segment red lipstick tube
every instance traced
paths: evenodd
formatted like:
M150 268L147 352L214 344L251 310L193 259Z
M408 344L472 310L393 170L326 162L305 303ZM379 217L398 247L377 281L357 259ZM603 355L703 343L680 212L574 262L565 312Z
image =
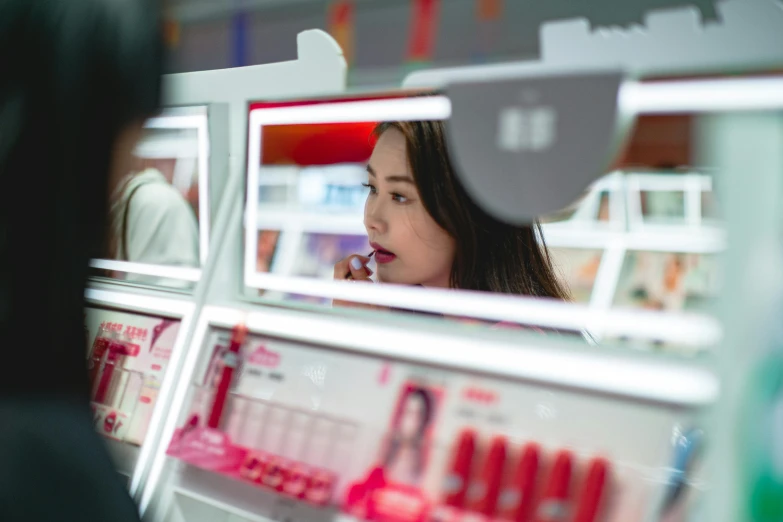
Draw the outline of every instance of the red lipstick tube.
M507 448L507 442L505 437L497 436L492 442L481 470L479 476L474 479L469 490L468 509L491 518L494 515L501 486L503 482Z
M611 465L606 459L600 458L595 458L590 463L583 487L576 507L573 522L595 522L601 509L602 501L609 486L611 471Z
M539 467L541 450L538 444L529 443L522 449L516 470L509 482L501 493L498 508L498 519L516 522L529 522L535 505L536 480Z
M220 426L230 386L231 385L234 373L239 364L239 354L241 347L245 340L247 332L247 328L243 325L238 325L234 327L229 348L223 359L223 367L210 411L207 424L208 428L218 429Z
M466 429L461 432L453 451L450 469L445 479L443 490L443 500L444 504L460 509L464 506L466 495L468 488L473 457L475 452L476 442L476 435L474 431L470 429Z
M568 502L570 494L570 485L573 466L573 456L571 452L567 450L563 450L556 455L552 469L545 487L544 493L536 510L535 522L565 522L567 515Z

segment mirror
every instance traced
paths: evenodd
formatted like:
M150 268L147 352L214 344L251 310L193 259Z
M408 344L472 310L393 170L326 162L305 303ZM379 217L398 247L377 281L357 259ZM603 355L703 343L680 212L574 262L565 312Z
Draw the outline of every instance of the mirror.
M531 295L544 307L563 301L572 304L574 315L612 309L675 312L706 310L720 286L718 256L725 244L708 169L697 169L689 132L677 132L683 141L661 144L659 133L648 128L693 127L693 116L641 116L616 162L593 182L571 206L541 217L539 225L513 227L502 223L478 209L460 182L459 168L449 150L450 99L440 94L406 96L397 94L251 106L249 121L247 216L244 280L248 295L268 300L422 314L495 328L528 326L512 319L514 308L529 306ZM653 346L677 349L653 333L646 339ZM622 335L598 333L600 341L622 340ZM395 288L414 289L416 297L404 298ZM551 327L559 333L570 333L567 327ZM358 270L349 268L351 259L358 260ZM375 285L354 284L358 279Z
M110 220L109 235L104 250L104 258L92 262L97 275L136 284L155 285L189 289L200 276L200 267L207 257L209 237L209 202L208 198L209 156L208 107L166 108L162 113L146 122L142 136L134 151L131 171L123 178L110 197Z

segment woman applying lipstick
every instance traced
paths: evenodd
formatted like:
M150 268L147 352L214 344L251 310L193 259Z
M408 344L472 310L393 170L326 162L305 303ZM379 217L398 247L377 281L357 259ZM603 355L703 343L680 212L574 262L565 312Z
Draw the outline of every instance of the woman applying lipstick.
M561 299L568 299L568 291L556 276L546 247L535 236L540 225L515 226L497 221L476 205L459 182L450 160L445 140L443 123L438 121L383 122L373 130L377 141L367 167L368 178L364 222L376 262L378 282L440 288L475 290ZM372 271L367 267L371 257L356 254L336 263L334 278L371 282Z

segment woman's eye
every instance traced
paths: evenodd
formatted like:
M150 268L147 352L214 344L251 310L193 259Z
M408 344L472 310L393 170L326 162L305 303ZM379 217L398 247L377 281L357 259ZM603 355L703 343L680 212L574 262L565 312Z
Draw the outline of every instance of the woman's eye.
M397 202L400 203L404 203L408 201L407 197L398 193L392 193L392 199Z
M362 183L362 186L369 189L369 191L371 194L375 194L377 191L376 187L374 185L367 183Z

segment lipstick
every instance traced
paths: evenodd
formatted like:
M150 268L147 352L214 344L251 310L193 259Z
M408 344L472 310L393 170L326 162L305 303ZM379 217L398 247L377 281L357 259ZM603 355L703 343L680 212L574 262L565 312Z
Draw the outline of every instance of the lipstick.
M371 243L372 248L375 250L375 254L376 262L380 264L384 264L392 262L396 259L396 255L393 253L382 248L379 244Z
M499 436L494 438L479 474L472 482L468 495L468 510L490 517L494 515L504 475L504 471L507 449L507 442L505 437Z
M608 488L610 477L610 464L606 459L600 458L595 458L590 462L582 490L576 506L573 522L596 522L605 492Z
M345 275L344 279L350 280L354 280L351 272L349 268L349 272ZM369 253L366 257L370 260L376 252L374 249L373 251ZM372 275L372 273L366 265L365 264L364 268L368 275Z
M573 456L570 450L562 450L557 454L542 497L540 502L536 509L535 522L563 522L566 520L568 503L570 492L570 485L573 466Z
M444 480L443 495L443 502L447 505L460 509L464 506L465 499L468 488L471 468L476 445L476 434L474 430L470 429L464 429L461 433L454 449L449 472Z
M239 354L241 347L245 340L247 329L244 325L236 325L233 330L229 350L224 354L223 361L223 367L220 378L208 418L207 427L215 429L219 428L228 396L229 389L236 369L239 364Z
M536 479L539 467L541 450L539 445L531 442L522 449L515 473L511 476L511 480L502 491L498 503L498 519L516 522L529 522L535 502Z

